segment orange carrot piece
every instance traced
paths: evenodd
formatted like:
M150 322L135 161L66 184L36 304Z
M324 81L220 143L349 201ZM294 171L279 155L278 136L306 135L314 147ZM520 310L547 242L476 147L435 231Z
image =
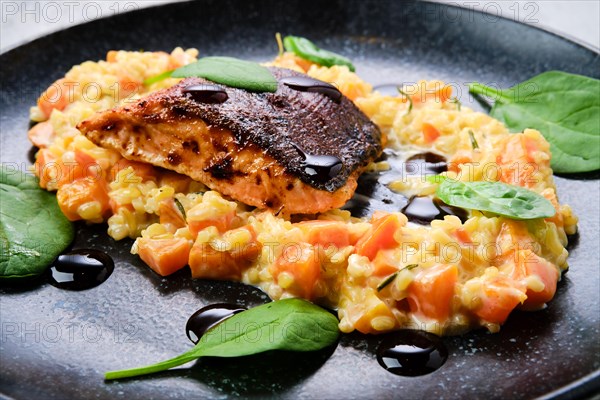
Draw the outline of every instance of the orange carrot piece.
M439 89L439 90L436 95L438 100L442 103L443 103L450 99L452 95L452 86L450 85L446 85Z
M553 298L557 288L557 284L559 277L558 268L548 261L540 257L531 250L527 249L516 252L515 257L515 265L511 275L513 279L521 281L527 277L532 276L536 276L541 280L544 285L543 289L539 291L534 291L529 287L526 293L527 297L522 306L523 309L538 309L542 307Z
M193 278L215 279L224 280L237 280L241 279L241 271L236 261L229 252L222 252L212 248L209 243L195 243L190 253L189 263Z
M395 232L401 227L400 222L397 215L393 214L388 214L373 221L373 227L356 243L356 254L368 257L372 261L380 250L393 248L399 244L394 237Z
M472 240L468 232L462 227L455 230L454 235L461 243L461 244L472 243Z
M374 270L372 275L381 277L388 276L398 271L398 267L389 254L383 251L379 251L373 261Z
M296 224L301 229L306 232L306 241L313 245L320 244L324 249L334 245L338 249L351 245L351 239L346 224L338 221L317 221L307 221Z
M232 232L239 230L247 230L251 235L251 240L243 246L236 246L229 252L238 265L240 265L245 268L257 260L261 253L262 248L262 244L257 240L257 235L255 230L251 225L248 225L232 230Z
M422 129L424 140L427 143L431 143L435 141L440 135L440 133L432 124L425 122L422 125Z
M143 86L143 82L139 82L127 75L123 75L123 76L119 78L117 95L118 99L123 99L134 93L138 92Z
M359 307L363 309L358 318L354 321L354 326L356 330L364 334L381 333L381 332L374 329L371 323L372 320L377 317L387 317L395 321L396 318L386 303L382 301L375 296L374 296L366 300L366 304L361 304Z
M107 62L113 63L116 62L116 57L119 51L111 50L107 52L107 56L106 58Z
M515 251L518 249L524 249L528 246L530 247L534 246L534 242L527 229L526 225L513 220L506 219L502 223L499 233L496 239L496 249L499 250L498 260L494 260L496 265L500 265L506 262L510 262L514 257Z
M186 221L184 216L181 211L176 204L173 198L161 202L159 206L159 212L160 224L169 224L176 228L182 228L186 226Z
M50 145L54 137L54 132L52 126L49 121L45 121L39 123L35 125L29 130L28 135L29 139L33 145L39 148L44 148Z
M53 83L38 99L38 106L47 118L50 117L52 110L56 109L60 111L64 109L73 99L73 91L77 84L74 82L69 82L62 78Z
M189 256L189 264L193 278L201 278L231 280L240 280L243 270L251 265L261 253L262 246L256 239L256 235L251 226L246 226L236 229L247 229L252 235L252 240L245 245L239 248L235 248L230 251L220 251L212 247L209 243L199 242L194 243Z
M96 160L91 156L80 150L75 150L74 162L70 162L66 163L61 160L57 160L56 165L60 169L60 173L57 178L58 182L57 183L59 188L65 184L70 183L85 177L90 177L94 179L102 178L102 172Z
M452 157L448 165L448 170L452 172L459 173L461 164L470 163L474 162L472 155L472 151L462 150L458 150Z
M188 241L184 238L162 239L138 238L137 243L139 256L148 266L158 274L162 276L167 276L179 270L187 265L190 252L190 246Z
M525 297L525 291L523 285L510 278L502 276L498 276L491 280L483 282L482 291L479 298L481 305L475 310L475 314L482 319L488 322L501 324L504 323L508 316L516 307L520 303L524 301Z
M545 218L545 221L552 222L556 225L558 229L564 228L564 216L560 211L560 207L557 196L555 190L551 189L545 189L542 194L547 200L549 200L557 211L555 215L549 218Z
M499 180L504 183L522 186L528 188L534 187L538 183L538 179L533 174L539 170L540 166L536 163L534 153L540 149L540 145L535 139L524 134L512 135L505 141L504 145L496 158L500 173Z
M236 216L234 210L232 212L217 218L210 219L198 221L193 221L187 220L188 226L191 234L196 237L200 231L210 226L215 226L220 233L224 233L232 227L232 223Z
M50 150L46 149L40 149L36 156L36 161L34 165L34 170L36 175L39 179L39 184L41 188L47 189L50 182L51 182L58 178L53 176L54 171L58 176L60 172L56 163L56 157L52 154Z
M285 271L293 276L293 282L289 290L296 295L310 300L313 296L316 283L320 276L321 270L319 259L318 250L306 242L287 246L282 253L274 263L270 265L269 270L278 283L280 274Z
M441 321L445 321L450 315L452 308L452 300L458 275L458 270L456 265L440 264L419 272L415 277L408 289L408 298L411 311L424 317Z
M103 216L109 208L108 186L105 180L101 178L84 177L63 185L57 190L57 198L60 209L69 220L74 221L82 219L77 211L80 206L86 203L94 201L98 201L101 206L101 212Z

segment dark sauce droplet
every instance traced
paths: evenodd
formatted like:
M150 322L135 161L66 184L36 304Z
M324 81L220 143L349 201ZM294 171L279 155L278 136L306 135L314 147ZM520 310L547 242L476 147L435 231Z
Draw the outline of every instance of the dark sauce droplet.
M282 78L279 81L294 90L319 93L324 95L336 102L340 102L343 94L334 86L326 82L305 76L291 76Z
M305 159L305 172L311 176L321 181L328 181L338 175L341 170L343 165L341 161L338 157L329 155L307 155Z
M102 251L90 249L79 249L59 256L49 269L48 276L48 282L52 285L59 288L69 290L83 290L95 287L107 280L114 270L114 263L111 257Z
M228 318L238 313L246 310L246 308L233 304L215 304L204 307L194 313L188 320L186 324L186 335L193 343L197 343L201 337L203 335L211 328Z
M36 160L36 154L38 153L39 149L38 147L34 146L32 146L28 152L27 155L28 160L31 164L35 164Z
M417 154L407 159L404 168L404 172L408 175L436 175L448 170L447 161L444 157L438 154L430 152Z
M377 351L377 359L380 365L388 371L397 375L408 376L418 376L428 374L440 368L445 362L448 356L448 352L441 339L437 336L427 332L410 330L398 331L382 341Z
M188 86L183 89L183 93L189 96L193 100L200 103L217 104L222 103L228 100L228 95L224 89L216 85L206 84L202 84L200 85L192 85Z
M407 216L408 220L417 223L427 225L431 223L431 221L438 219L442 219L447 215L453 215L458 217L462 222L466 221L468 215L466 210L460 208L447 205L440 200L425 196L415 196L410 199L408 203L401 211Z
M336 177L341 171L343 167L343 163L338 157L331 155L312 155L307 153L294 143L292 145L298 152L303 159L303 165L305 173L314 179L320 182L326 182Z

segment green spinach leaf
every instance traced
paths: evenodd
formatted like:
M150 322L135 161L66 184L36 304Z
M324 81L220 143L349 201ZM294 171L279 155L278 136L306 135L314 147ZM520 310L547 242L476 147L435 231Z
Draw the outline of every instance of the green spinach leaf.
M3 165L0 169L0 279L11 279L32 277L43 273L51 262L72 242L74 235L74 230L72 225L62 213L53 194L39 188L37 181L34 177Z
M220 83L228 86L256 92L276 92L277 88L277 81L271 72L265 67L257 63L242 60L230 57L204 57L195 62L179 68L172 72L171 77L177 78L196 77L201 77L217 83Z
M592 78L551 70L508 89L500 90L477 83L469 85L469 91L475 94L493 97L496 101L489 114L503 122L514 132L521 132L528 127L539 130L550 143L552 156L551 165L555 172L564 173L571 173L593 171L600 168L600 81Z
M146 86L148 86L161 81L165 79L170 78L174 71L173 70L169 70L160 74L152 76L144 80L143 83Z
M225 357L235 357L255 354L271 350L304 351L313 351L321 349L335 343L339 335L338 321L335 316L321 308L307 301L299 299L286 299L265 304L237 314L227 319L205 333L194 348L174 358L148 366L125 370L108 372L104 375L106 380L117 379L144 375L166 370L186 363L204 356Z
M553 205L544 197L530 190L518 186L510 185L500 182L488 182L484 181L470 182L465 182L449 179L443 179L437 189L437 196L448 205L470 209L490 212L513 219L522 220L553 217L556 211Z
M334 65L343 65L348 67L353 72L355 71L355 67L349 59L336 53L322 49L306 38L294 36L286 36L283 42L286 50L295 54L299 57L326 67L330 67Z

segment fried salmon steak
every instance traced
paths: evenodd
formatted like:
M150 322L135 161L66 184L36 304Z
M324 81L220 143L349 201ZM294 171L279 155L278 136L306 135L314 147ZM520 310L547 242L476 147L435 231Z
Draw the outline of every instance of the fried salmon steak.
M382 133L350 100L338 93L338 97L326 93L294 89L284 82L291 79L313 79L294 71L275 67L269 68L278 81L276 93L257 93L215 84L201 78L187 78L171 88L155 92L133 104L129 104L96 114L78 125L78 129L98 146L118 151L124 158L148 163L184 174L229 197L252 206L294 213L313 214L342 206L354 194L358 177L370 161L378 157L382 150ZM191 87L215 88L226 93L226 100L220 103L201 101L190 92Z

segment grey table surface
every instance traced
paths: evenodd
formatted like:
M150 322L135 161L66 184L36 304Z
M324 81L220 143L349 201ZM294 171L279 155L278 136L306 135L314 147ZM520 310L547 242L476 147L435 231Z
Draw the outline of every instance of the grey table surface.
M183 0L56 0L50 1L18 0L0 0L1 12L0 37L0 53L6 51L52 32L74 25L124 12ZM600 0L539 0L535 1L519 0L436 0L440 2L460 6L467 10L480 10L490 14L490 20L501 16L543 28L574 39L596 49L600 48Z

